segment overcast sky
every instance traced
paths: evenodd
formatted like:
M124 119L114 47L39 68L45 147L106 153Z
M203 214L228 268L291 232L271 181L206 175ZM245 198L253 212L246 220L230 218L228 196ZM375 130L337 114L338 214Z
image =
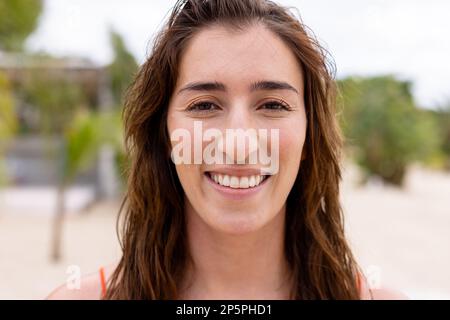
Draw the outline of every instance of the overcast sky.
M414 83L413 92L419 104L426 107L431 107L450 100L450 64L448 60L450 56L450 0L363 0L277 0L280 4L297 7L304 23L312 29L321 42L331 53L335 60L339 78L350 74L369 75L390 73ZM111 59L111 50L109 46L108 30L110 26L123 35L126 43L139 62L143 62L148 52L149 44L153 34L158 30L175 1L170 0L45 0L44 10L38 29L30 38L27 45L32 50L41 50L57 55L74 55L87 57L100 64L108 63Z

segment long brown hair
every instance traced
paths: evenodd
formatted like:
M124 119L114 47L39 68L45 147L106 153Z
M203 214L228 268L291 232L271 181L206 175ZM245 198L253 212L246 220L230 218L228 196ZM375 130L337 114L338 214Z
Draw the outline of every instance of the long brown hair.
M285 253L295 279L293 299L359 299L357 278L358 268L344 236L343 218L339 198L339 182L341 178L340 159L342 140L336 119L334 69L326 51L319 44L312 34L290 10L267 0L183 0L176 3L166 25L157 36L150 56L140 69L128 92L124 111L125 139L130 162L127 191L121 210L123 221L121 239L123 255L109 282L106 299L177 299L178 285L183 277L188 255L186 241L183 189L177 177L174 165L170 158L170 143L167 125L167 116L169 101L177 80L180 58L187 43L200 29L216 24L222 24L244 32L245 27L253 23L262 23L284 41L296 56L303 70L305 107L308 124L304 152L306 156L300 167L296 181L287 199L286 212Z

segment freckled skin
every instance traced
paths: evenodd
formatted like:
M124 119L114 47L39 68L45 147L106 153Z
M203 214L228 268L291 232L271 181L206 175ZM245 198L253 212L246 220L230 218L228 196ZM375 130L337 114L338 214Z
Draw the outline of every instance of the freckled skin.
M204 165L177 165L177 173L186 194L187 200L201 220L214 229L230 233L243 233L258 230L266 225L279 215L283 215L285 202L298 173L307 126L303 95L303 80L300 66L290 49L273 33L261 25L255 25L242 32L233 32L222 26L217 26L202 30L189 42L187 49L182 57L178 81L169 105L168 122L169 133L178 128L186 128L193 135L193 121L203 121L203 130L216 127L224 133L226 128L261 129L279 129L279 172L271 177L261 192L243 201L235 201L227 199L212 189L205 179L203 173L205 169ZM189 83L198 81L207 82L219 81L227 87L226 92L185 92L177 94L178 90ZM186 111L191 102L206 99L218 105L222 109L212 115L198 117ZM250 84L261 80L273 80L286 82L293 86L298 92L286 90L263 90L251 92L249 88ZM277 111L257 110L258 106L272 98L281 100L289 104L291 111Z

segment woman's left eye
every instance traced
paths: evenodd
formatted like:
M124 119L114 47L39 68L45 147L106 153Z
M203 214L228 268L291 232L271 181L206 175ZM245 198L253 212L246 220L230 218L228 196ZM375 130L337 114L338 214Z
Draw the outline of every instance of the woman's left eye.
M276 101L273 101L265 103L260 107L263 109L265 109L271 111L281 111L285 110L289 112L290 108L288 105L281 102Z

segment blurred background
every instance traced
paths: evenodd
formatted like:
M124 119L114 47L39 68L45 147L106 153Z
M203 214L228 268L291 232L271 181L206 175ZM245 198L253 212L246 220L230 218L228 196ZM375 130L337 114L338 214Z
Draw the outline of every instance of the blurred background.
M115 230L116 219L124 187L126 162L122 142L121 110L123 93L140 64L144 62L156 31L161 27L175 1L115 0L0 0L0 299L41 299L57 286L64 283L75 269L86 275L120 259L120 249ZM450 2L443 0L420 1L352 0L283 0L278 3L296 8L304 23L312 29L322 44L333 55L337 68L339 117L346 139L342 192L342 200L348 237L361 266L373 286L382 285L399 289L413 299L450 299L450 121L450 64L448 60L450 53Z

